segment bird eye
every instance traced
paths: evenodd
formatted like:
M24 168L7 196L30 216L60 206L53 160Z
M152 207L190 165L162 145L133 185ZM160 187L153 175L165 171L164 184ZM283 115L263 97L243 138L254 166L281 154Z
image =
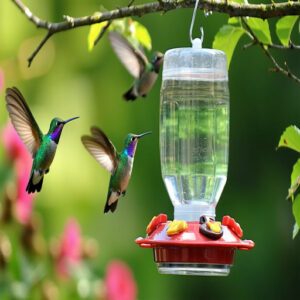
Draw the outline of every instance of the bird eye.
M132 136L131 141L134 141L135 139L135 137L133 137Z

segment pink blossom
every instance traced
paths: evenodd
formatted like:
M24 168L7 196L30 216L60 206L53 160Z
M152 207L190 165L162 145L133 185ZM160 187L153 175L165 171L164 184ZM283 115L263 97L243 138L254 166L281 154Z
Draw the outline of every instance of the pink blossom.
M80 227L75 219L70 219L66 225L59 245L58 254L56 264L56 268L59 275L66 278L70 275L70 269L78 264L81 260L81 244Z
M23 224L27 224L30 219L32 212L32 207L34 196L34 194L28 194L26 191L26 187L29 179L31 168L31 164L29 165L20 160L16 160L15 167L17 175L17 199L15 205L15 207L16 217L19 222Z
M0 92L3 90L4 86L4 73L2 69L0 69Z
M111 261L107 268L105 282L106 296L107 300L136 300L137 291L136 284L131 271L128 266L124 263L120 261Z
M31 216L32 210L32 202L34 197L33 194L28 194L26 191L26 187L29 179L31 168L32 163L32 159L27 149L18 135L15 130L11 123L9 122L4 129L2 133L2 139L7 156L9 157L14 164L14 167L16 174L17 198L15 203L15 207L16 217L19 222L23 224L27 224Z
M29 153L26 147L18 135L12 124L9 121L8 123L2 132L2 139L4 147L8 157L13 161L20 158L20 159L28 161L32 161Z

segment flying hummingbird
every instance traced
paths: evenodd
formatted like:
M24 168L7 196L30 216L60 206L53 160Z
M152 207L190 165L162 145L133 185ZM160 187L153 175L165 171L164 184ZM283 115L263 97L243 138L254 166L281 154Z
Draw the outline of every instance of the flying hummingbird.
M155 53L152 61L150 63L143 51L134 47L123 37L119 33L115 31L111 31L109 34L109 39L111 43L112 47L116 54L119 58L122 63L128 71L135 79L133 85L123 96L126 101L135 100L138 96L146 97L148 93L153 86L158 76L159 71L161 66L163 62L163 54L159 52Z
M91 136L84 135L81 139L83 144L90 154L107 170L111 173L111 175L107 197L106 204L104 208L104 213L110 212L114 212L117 206L118 200L120 197L125 195L127 187L131 177L135 153L139 138L151 133L152 132L146 132L138 135L130 133L126 136L124 148L121 153L117 153L116 149L112 143L101 129L95 127L91 127Z
M20 91L15 87L6 89L6 106L12 123L21 139L24 143L31 154L33 158L33 162L29 181L25 190L29 193L39 192L42 187L44 174L48 173L51 164L54 158L56 150L64 125L69 122L80 117L75 117L64 121L64 120L57 118L52 119L48 133L44 135L41 131Z

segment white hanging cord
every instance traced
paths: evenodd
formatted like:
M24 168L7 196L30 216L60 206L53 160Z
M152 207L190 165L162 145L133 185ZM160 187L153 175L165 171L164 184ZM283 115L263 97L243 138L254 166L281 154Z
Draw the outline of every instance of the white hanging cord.
M198 8L199 0L196 0L196 1L192 17L192 19L190 27L190 40L193 46L195 45L196 46L202 48L203 38L204 40L204 34L203 27L200 27L201 37L199 38L193 39L192 37L192 33L194 25L196 14Z

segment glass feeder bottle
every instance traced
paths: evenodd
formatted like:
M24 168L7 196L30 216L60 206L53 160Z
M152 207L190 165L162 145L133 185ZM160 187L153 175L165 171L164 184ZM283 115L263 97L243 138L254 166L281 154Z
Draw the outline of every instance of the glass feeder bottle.
M215 221L215 210L227 179L229 136L229 99L227 65L225 53L219 50L207 49L201 49L202 39L193 39L191 48L180 48L168 50L164 56L163 77L161 91L160 114L160 149L162 176L170 198L174 207L174 220L168 220L167 214L160 214L152 218L146 229L146 238L139 237L135 241L141 248L153 248L153 257L160 274L219 276L227 276L233 263L235 250L251 250L254 246L254 242L250 240L242 240L243 231L238 223L228 215L223 217L221 222Z
M199 217L203 215L215 218L215 209L226 182L227 177L229 138L229 100L227 62L223 51L211 49L202 49L200 40L196 38L193 42L193 47L172 49L166 52L164 59L163 76L161 91L160 116L160 149L162 176L170 198L174 207L174 219L189 221L199 221Z

